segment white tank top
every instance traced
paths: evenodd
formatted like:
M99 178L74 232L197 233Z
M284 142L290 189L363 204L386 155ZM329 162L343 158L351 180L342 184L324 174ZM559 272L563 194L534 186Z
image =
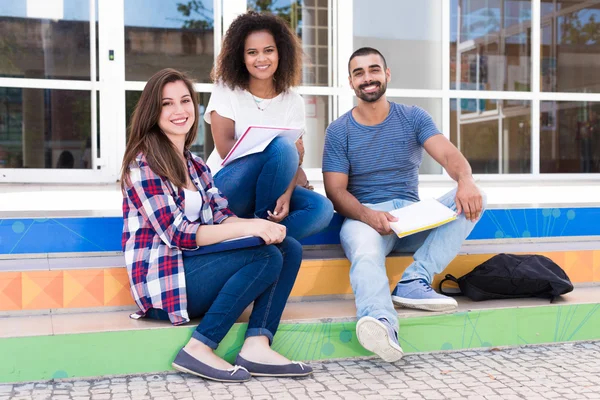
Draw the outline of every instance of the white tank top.
M200 217L201 208L203 203L202 197L199 191L195 191L189 190L184 188L185 196L185 208L184 212L187 219L191 221L197 221Z

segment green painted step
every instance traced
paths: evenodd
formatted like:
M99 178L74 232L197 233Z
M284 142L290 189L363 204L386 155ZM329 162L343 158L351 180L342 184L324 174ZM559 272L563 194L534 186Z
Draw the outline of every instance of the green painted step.
M0 382L15 382L53 379L156 372L170 370L170 363L179 349L189 338L195 326L175 327L160 322L127 320L127 313L121 312L111 313L80 314L80 325L94 321L91 326L79 328L81 333L76 333L73 326L65 328L65 318L77 318L77 315L47 315L55 325L51 333L29 332L15 332L15 326L26 324L26 317L1 318L0 342ZM400 322L400 341L405 353L478 348L600 339L600 287L577 287L574 292L558 299L554 305L543 299L506 300L474 303L460 297L458 311L453 313L431 313L409 310L399 310ZM273 348L291 359L304 361L365 356L371 355L359 345L355 333L355 323L353 300L331 300L290 304L274 341ZM234 359L242 344L246 323L236 323L216 351L230 361ZM130 327L117 326L112 322L115 318ZM14 335L9 335L11 325Z

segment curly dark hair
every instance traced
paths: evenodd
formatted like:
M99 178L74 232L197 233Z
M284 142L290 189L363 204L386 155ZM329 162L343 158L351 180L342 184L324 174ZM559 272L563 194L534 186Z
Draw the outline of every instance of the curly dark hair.
M250 11L237 17L231 24L226 33L216 65L212 73L213 80L221 82L232 89L239 88L248 89L250 75L244 63L244 51L246 38L252 33L258 31L269 31L274 38L279 56L278 67L274 75L275 92L280 93L286 91L291 87L299 85L302 71L302 48L298 38L283 19L270 13L259 13Z

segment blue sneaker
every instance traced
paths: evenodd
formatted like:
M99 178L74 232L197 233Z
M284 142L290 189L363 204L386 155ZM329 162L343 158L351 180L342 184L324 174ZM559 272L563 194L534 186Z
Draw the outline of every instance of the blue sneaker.
M399 306L430 311L449 311L457 308L457 303L455 299L438 293L433 290L428 282L422 279L417 279L411 281L399 282L392 293L392 300L394 304Z
M384 360L388 362L394 362L400 360L403 356L403 351L399 344L396 331L386 318L377 319L367 316L362 318L357 322L356 329L357 337L361 345L366 349L376 354Z

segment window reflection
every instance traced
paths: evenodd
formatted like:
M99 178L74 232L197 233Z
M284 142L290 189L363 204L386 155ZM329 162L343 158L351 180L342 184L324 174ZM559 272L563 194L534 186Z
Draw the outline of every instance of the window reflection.
M327 86L330 82L329 53L330 49L328 38L329 29L328 18L328 0L247 0L247 9L259 12L269 12L279 16L288 22L293 31L295 31L302 42L302 47L305 57L303 65L302 85L313 86Z
M594 3L578 1L545 0L542 4L541 39L541 59L542 91L559 92L600 92L600 3Z
M442 89L441 57L442 49L442 9L440 0L371 0L371 1L353 1L353 27L354 31L353 48L355 50L361 47L373 47L379 50L385 57L392 74L392 79L389 84L389 88L416 89Z
M483 174L490 174L531 173L531 106L529 101L499 100L452 99L450 104L451 108L450 138L469 161L474 173Z
M450 55L451 60L450 75L451 89L478 90L530 91L531 69L530 65L531 51L531 0L451 0L451 32Z
M88 169L92 168L91 151L91 108L90 91L12 88L0 87L0 168L37 168Z
M212 0L196 0L184 2L177 0L125 0L125 75L127 80L146 81L159 70L169 67L184 71L198 82L211 82L210 75L214 59L214 17Z
M72 79L90 80L90 46L89 1L65 0L47 0L34 2L18 1L0 1L0 77Z
M303 168L321 168L325 133L329 122L330 102L331 96L302 95L305 105L305 133L303 137L305 152Z
M600 173L600 102L555 102L543 101L541 105L540 138L540 173Z

